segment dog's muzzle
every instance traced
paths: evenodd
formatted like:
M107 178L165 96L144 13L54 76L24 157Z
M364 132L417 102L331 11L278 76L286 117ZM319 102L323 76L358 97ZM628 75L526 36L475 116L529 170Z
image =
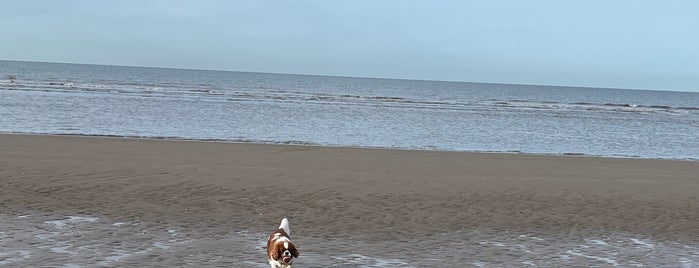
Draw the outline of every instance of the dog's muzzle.
M290 251L289 250L285 250L282 254L282 262L286 263L287 264L291 264L292 260L292 255Z

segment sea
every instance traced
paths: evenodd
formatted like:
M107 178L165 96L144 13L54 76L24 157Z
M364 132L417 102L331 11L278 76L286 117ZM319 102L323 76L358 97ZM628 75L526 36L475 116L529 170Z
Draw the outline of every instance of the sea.
M610 157L699 160L699 93L643 90L409 80L221 71L10 61L0 61L0 133L114 136L119 137L334 146L476 152L495 152L562 155L583 155Z

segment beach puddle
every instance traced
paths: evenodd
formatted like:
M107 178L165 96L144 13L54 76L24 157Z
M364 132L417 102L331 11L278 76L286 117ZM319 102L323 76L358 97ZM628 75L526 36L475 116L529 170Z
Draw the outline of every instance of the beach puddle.
M299 267L450 267L456 265L471 267L511 266L522 267L580 266L625 267L699 267L699 245L657 240L626 234L602 234L579 238L569 234L518 233L478 229L434 235L429 239L410 240L394 243L389 240L382 242L364 242L345 237L330 239L315 236L305 237L300 234L293 239L301 249L301 257L294 263ZM0 214L0 267L37 267L49 265L55 267L124 267L128 266L151 267L269 267L265 258L266 234L237 230L218 236L207 235L181 226L155 225L129 221L117 221L94 215L45 215L37 214L12 215Z

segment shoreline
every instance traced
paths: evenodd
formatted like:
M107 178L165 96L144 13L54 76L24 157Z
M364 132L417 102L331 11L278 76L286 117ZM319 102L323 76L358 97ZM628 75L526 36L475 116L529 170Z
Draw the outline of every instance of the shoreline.
M194 139L179 137L164 137L119 135L99 134L57 134L35 133L11 132L0 132L1 135L36 136L42 136L98 138L130 139L139 140L167 141L182 142L207 142L233 144L270 145L291 146L314 147L322 148L351 149L385 150L406 151L418 151L437 152L456 153L479 154L496 154L541 156L564 157L585 157L598 158L621 159L655 160L664 161L680 161L699 162L699 158L658 158L635 156L613 155L596 155L574 152L556 153L537 153L517 151L508 151L464 150L440 150L429 148L380 147L364 146L348 146L319 144L310 142L296 141L260 141L245 139Z

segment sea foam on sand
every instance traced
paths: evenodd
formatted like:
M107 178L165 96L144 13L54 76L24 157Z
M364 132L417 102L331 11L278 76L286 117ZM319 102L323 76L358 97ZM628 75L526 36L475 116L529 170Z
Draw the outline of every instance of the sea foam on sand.
M388 241L384 244L373 242L367 243L339 238L335 239L309 238L300 235L293 240L304 250L296 263L304 267L414 267L467 264L479 267L508 264L523 267L532 267L554 265L595 265L628 267L659 266L696 267L699 263L699 246L683 244L671 241L662 241L625 234L602 234L592 237L562 237L550 234L516 233L479 229L475 230L447 233L437 236L431 241L408 241L414 246L399 250ZM265 234L245 231L233 231L221 236L212 236L198 233L183 226L149 225L133 222L115 221L95 215L76 215L56 216L37 213L18 215L0 214L0 239L3 250L0 254L0 266L35 266L50 265L64 267L117 266L130 265L148 266L164 264L182 266L212 267L223 265L244 265L248 267L266 267L264 249Z

